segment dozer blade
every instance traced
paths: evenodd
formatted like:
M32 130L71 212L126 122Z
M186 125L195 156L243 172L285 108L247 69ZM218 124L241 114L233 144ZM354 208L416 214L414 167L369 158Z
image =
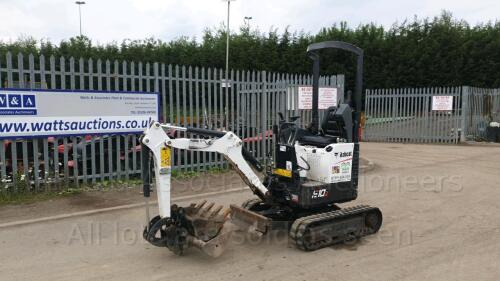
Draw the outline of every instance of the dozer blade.
M271 220L259 214L233 204L230 205L231 213L231 222L237 226L240 230L249 232L260 236L266 233L270 229L271 225Z

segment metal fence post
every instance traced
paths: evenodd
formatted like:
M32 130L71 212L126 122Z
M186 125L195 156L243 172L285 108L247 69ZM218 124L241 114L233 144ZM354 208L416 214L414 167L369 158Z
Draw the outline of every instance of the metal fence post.
M461 131L460 142L464 142L466 141L466 137L468 134L468 129L469 125L467 121L467 117L468 117L470 113L469 106L469 100L470 90L469 86L462 86L461 89L462 96L461 107L461 112L460 116L461 122L460 128L461 126Z
M267 81L268 79L266 71L262 71L261 74L261 83L262 89L260 101L261 103L259 109L260 107L261 129L261 134L260 139L261 137L261 144L260 142L261 148L261 156L263 161L264 159L264 164L266 164L266 146L265 133L267 130L267 101L268 89L268 85Z

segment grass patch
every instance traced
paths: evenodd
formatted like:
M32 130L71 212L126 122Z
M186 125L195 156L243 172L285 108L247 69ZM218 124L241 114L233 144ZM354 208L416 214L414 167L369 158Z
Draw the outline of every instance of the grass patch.
M10 186L7 189L5 185L0 184L0 206L16 204L26 204L36 202L77 195L86 192L93 192L98 191L102 192L113 191L118 191L133 188L137 188L142 186L142 181L139 177L127 180L117 180L97 182L96 184L81 184L77 186L73 183L68 186L55 189L51 186L47 186L46 189L38 192L30 190L28 190L26 183L23 181L19 181L17 190ZM209 175L214 175L226 173L231 170L227 168L214 167L203 171L182 171L176 170L172 171L172 178L176 180L187 180L198 177Z
M64 190L58 191L31 192L22 191L20 192L0 192L0 206L16 204L25 204L53 199L63 197L73 196L82 192L81 190L69 188Z
M208 175L220 174L225 173L230 171L231 170L227 168L213 167L203 171L180 171L176 170L172 171L172 178L175 179L181 180L185 179L189 179L201 176Z

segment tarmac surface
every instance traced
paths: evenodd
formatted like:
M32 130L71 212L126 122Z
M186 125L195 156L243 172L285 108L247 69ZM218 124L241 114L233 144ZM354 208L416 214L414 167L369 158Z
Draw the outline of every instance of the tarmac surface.
M145 215L144 208L134 208L12 227L0 228L0 280L393 280L499 280L500 273L500 146L470 146L363 143L361 154L375 163L375 168L361 175L358 200L343 205L369 204L380 208L384 216L384 223L379 233L350 244L333 246L313 252L302 252L289 243L285 233L271 233L258 240L241 233L236 233L221 257L213 259L192 248L182 257L176 256L164 248L157 248L141 240ZM225 193L205 198L221 204L240 203L253 196L248 189L240 192ZM193 200L177 201L181 206ZM12 214L6 221L16 221Z

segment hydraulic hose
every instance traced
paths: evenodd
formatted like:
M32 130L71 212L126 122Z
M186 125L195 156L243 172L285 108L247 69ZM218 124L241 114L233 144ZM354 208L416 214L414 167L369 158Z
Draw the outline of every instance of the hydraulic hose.
M150 183L151 179L151 175L150 162L151 159L150 150L147 146L141 143L141 167L142 173L143 189L143 193L144 197L150 197L151 187Z

